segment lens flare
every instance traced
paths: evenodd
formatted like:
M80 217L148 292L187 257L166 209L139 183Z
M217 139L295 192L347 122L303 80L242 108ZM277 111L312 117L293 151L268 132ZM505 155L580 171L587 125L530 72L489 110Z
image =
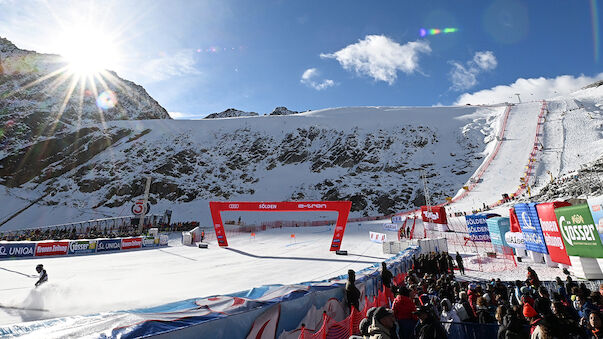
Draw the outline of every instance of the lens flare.
M96 101L98 107L104 110L107 110L114 107L117 103L117 98L114 92L109 90L102 92L98 97Z
M596 63L599 59L599 20L598 15L597 0L590 0L591 18L593 37L594 57Z
M458 28L445 28L441 29L435 28L428 29L422 28L419 30L419 34L422 38L423 37L427 35L431 35L446 34L458 32Z

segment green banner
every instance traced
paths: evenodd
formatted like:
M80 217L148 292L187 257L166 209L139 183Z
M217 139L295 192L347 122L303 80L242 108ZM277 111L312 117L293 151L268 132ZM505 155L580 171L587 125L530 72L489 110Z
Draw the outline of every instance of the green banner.
M599 234L592 218L588 204L586 204L572 206L562 207L555 209L555 213L566 248L568 256L579 256L584 257L599 258L603 257L603 247L600 240Z

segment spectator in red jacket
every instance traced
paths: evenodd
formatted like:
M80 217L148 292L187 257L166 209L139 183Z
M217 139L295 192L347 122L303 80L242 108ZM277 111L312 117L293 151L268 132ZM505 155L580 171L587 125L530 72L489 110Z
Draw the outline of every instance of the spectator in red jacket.
M396 289L396 296L393 302L392 308L399 327L399 337L402 339L407 338L411 338L418 319L416 315L414 314L416 307L413 301L409 296L411 292L404 286L402 286L398 289Z

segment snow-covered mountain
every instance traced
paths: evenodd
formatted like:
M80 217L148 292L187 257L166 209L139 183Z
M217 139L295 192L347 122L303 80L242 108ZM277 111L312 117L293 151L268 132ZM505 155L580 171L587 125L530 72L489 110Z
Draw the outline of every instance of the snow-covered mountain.
M85 93L64 101L70 82L58 83L57 76L44 78L62 65L56 63L57 57L19 50L4 39L0 45L1 122L3 127L0 156L0 223L10 218L0 229L5 230L54 224L128 214L133 201L143 194L145 177L152 177L150 200L153 212L173 211L174 220L199 220L206 225L211 223L208 202L212 200L352 200L352 216L384 215L416 207L425 202L420 174L425 173L432 201L441 202L457 193L468 181L494 147L506 106L416 107L358 107L334 108L301 113L278 107L272 114L259 116L232 109L216 114L215 118L189 121L173 120L141 87L120 79L107 85L115 95L118 106L99 110L95 97L86 96L87 84L76 83L74 93ZM600 134L601 87L592 87L577 94L586 103L576 121L590 126L585 140L577 133L565 146L569 151L584 146L584 141ZM527 159L517 156L511 138L521 143L534 138L532 127L503 142L502 159L522 169ZM539 102L512 106L509 121L521 126L527 113L538 115ZM477 190L477 199L498 199L504 185L483 185ZM510 170L506 173L491 172L493 179L515 188L521 175ZM504 162L492 168L502 171L509 168ZM554 102L578 99L567 97ZM57 116L66 101L63 115Z

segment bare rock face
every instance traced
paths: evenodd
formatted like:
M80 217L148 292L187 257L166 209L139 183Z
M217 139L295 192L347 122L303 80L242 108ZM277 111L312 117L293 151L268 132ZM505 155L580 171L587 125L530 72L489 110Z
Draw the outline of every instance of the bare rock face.
M285 107L281 106L282 107L276 107L273 112L270 113L270 115L288 115L301 113L299 112L290 110Z
M230 108L222 112L210 114L203 118L205 119L209 119L226 118L241 117L246 116L258 116L258 113L241 111L233 108Z

